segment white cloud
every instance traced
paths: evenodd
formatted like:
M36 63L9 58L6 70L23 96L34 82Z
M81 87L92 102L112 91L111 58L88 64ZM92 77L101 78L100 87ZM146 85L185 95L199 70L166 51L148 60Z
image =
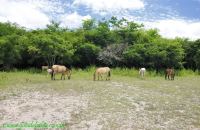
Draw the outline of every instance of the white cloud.
M160 20L153 22L143 22L146 27L149 28L155 28L159 29L161 35L165 37L170 38L180 37L189 38L193 40L200 38L200 21L189 21L181 19L169 19L165 20Z
M45 12L52 13L64 13L64 7L67 6L68 3L66 2L67 3L62 2L59 0L17 0L20 1L24 1L43 11Z
M173 38L177 37L188 38L192 40L195 40L200 38L200 21L188 20L181 18L176 17L172 17L168 19L158 20L153 20L149 21L149 19L146 19L140 20L140 18L136 17L133 16L128 14L129 15L124 15L124 18L128 19L129 21L133 21L139 23L143 23L146 29L156 28L159 30L159 34L160 34L164 37L169 38Z
M59 5L59 2L57 1L51 2L53 1L43 0L0 0L1 1L0 8L0 22L8 22L6 21L14 22L18 24L27 28L33 29L38 28L44 28L46 25L50 23L50 19L48 15L44 12L55 12L53 11L61 12L63 11L61 7L57 7L54 5Z
M74 12L74 13L62 15L60 19L61 19L61 26L66 27L73 28L77 28L81 26L82 25L82 21L87 19L91 19L91 16L90 15L82 16L80 15L76 12Z
M104 15L107 13L115 13L127 10L133 10L142 9L144 8L144 4L142 0L96 0L98 1L90 0L74 0L73 4L74 6L78 6L83 5L90 9L93 9L91 10L95 13L98 13Z

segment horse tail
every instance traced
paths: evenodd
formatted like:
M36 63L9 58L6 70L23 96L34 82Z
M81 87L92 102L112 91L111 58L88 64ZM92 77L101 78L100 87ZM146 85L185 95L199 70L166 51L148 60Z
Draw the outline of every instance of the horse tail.
M50 69L52 70L51 74L51 78L53 81L54 73L54 69Z
M108 76L109 77L111 77L111 71L109 69Z

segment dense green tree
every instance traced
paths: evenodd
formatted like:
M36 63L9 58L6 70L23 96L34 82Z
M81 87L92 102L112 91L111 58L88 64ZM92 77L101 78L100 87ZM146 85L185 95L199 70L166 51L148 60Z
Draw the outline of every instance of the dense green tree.
M96 24L94 19L86 19L88 20L84 20L83 23L83 29L86 30L91 30L97 27L96 26L95 24Z
M197 41L193 41L185 40L185 41L183 45L185 52L185 58L184 56L185 66L186 68L190 68L194 70L195 71L196 69L200 70L200 60L199 56L200 44L200 39L195 40Z
M182 62L184 54L184 51L181 44L178 42L174 40L162 39L157 39L152 43L146 43L140 44L138 43L131 46L124 52L124 57L126 60L126 62L127 66L132 67L132 66L139 67L146 67L155 68L158 72L159 68L170 67L181 68L182 66Z
M95 65L98 54L100 50L100 47L94 45L94 44L89 43L85 43L81 45L76 49L75 56L75 61L73 62L77 62L75 64L80 67L85 67L89 65Z
M118 66L137 67L142 67L142 66L158 70L168 67L183 68L183 64L185 68L196 70L196 69L200 70L200 40L192 41L180 38L170 39L162 38L157 29L145 29L142 24L139 24L132 21L129 21L123 18L119 19L116 17L112 17L108 20L103 20L97 21L93 19L83 20L82 27L75 29L71 29L60 27L60 23L53 21L43 29L28 30L16 24L8 23L0 23L0 67L6 68L15 67L39 67L42 65L47 65L58 64L71 65L79 67L86 67L92 65L104 65L116 67Z
M18 61L21 57L20 54L18 41L19 37L19 36L12 34L14 35L10 35L5 37L1 37L0 40L0 47L1 51L0 56L0 64L4 66L4 68L9 69L11 66L12 68L15 63L16 65Z

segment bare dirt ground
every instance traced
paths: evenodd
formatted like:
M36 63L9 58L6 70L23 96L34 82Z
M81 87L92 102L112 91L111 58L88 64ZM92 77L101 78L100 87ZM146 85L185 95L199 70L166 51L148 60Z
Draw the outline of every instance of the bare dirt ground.
M187 79L189 81L184 83L182 79L175 81L170 81L150 79L145 80L137 79L124 81L123 79L110 81L97 81L77 80L75 83L73 80L69 81L57 81L53 83L43 83L39 84L31 83L26 84L32 84L28 87L13 87L2 91L0 101L0 126L6 123L30 122L32 121L54 123L65 123L65 129L74 130L101 130L99 129L108 130L106 129L132 130L200 130L200 86L198 86L199 78L196 78L191 81Z

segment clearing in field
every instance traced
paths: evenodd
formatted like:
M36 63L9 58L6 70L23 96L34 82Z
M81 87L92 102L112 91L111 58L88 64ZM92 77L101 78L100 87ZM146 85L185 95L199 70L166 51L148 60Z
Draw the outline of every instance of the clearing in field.
M113 75L110 81L93 81L92 73L86 73L86 72L79 74L75 72L72 76L72 80L61 80L51 81L50 78L43 74L35 74L24 72L12 72L8 73L0 73L0 89L1 93L0 98L0 126L6 123L15 123L37 121L37 122L58 123L62 123L65 125L65 129L88 129L92 130L105 129L119 129L123 130L128 129L141 129L158 130L162 129L169 130L200 130L200 77L196 76L182 77L178 77L173 81L165 80L164 77L157 77L141 79L136 77L120 76Z

